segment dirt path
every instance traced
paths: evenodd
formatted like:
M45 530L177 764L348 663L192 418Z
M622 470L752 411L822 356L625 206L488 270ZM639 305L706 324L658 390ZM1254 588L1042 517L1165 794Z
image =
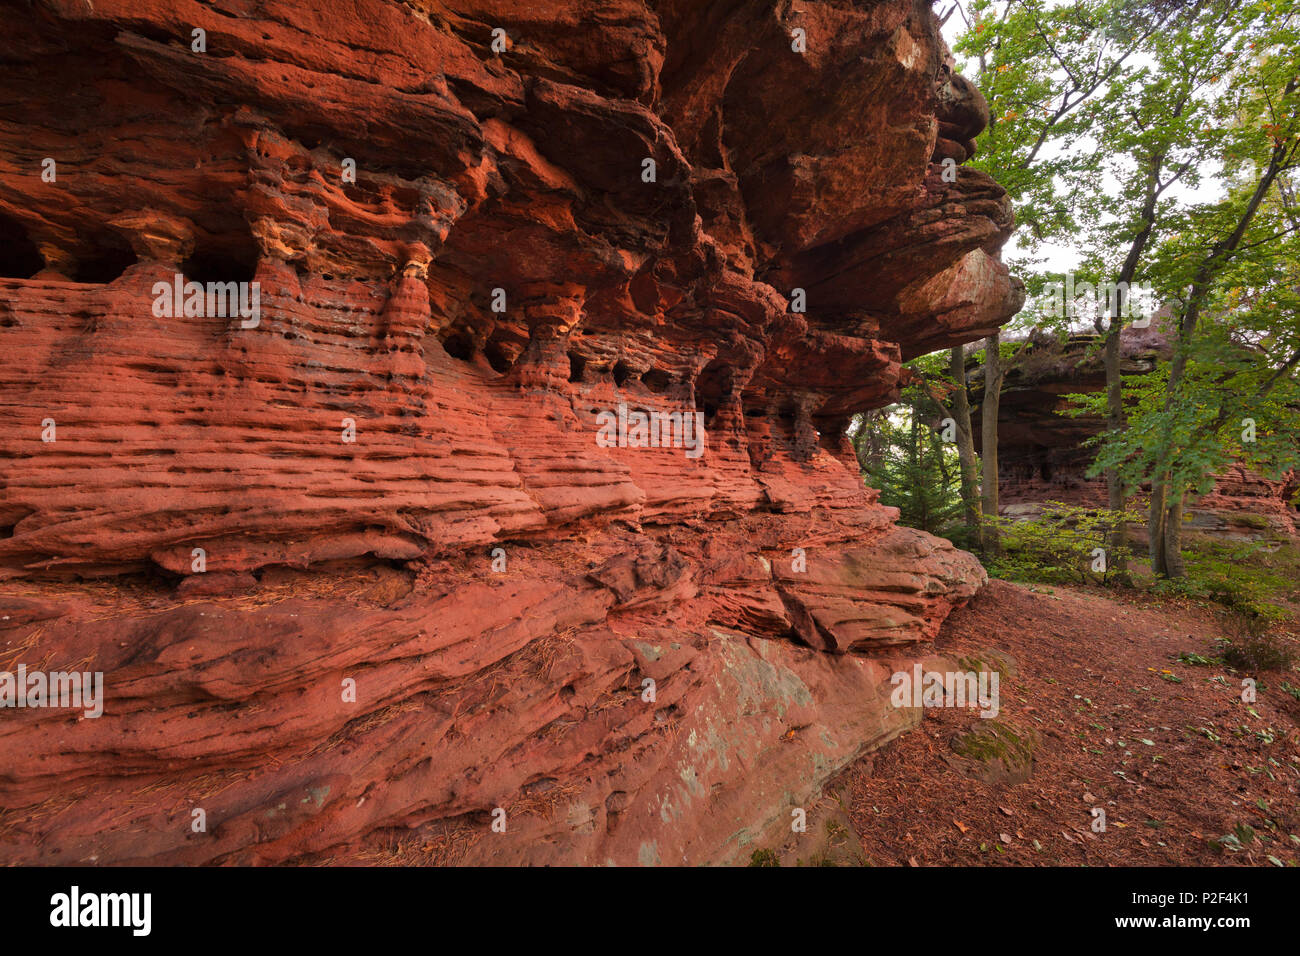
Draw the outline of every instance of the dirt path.
M1275 864L1300 865L1300 703L1281 688L1284 681L1300 687L1300 675L1263 674L1255 704L1242 702L1242 677L1221 664L1198 666L1176 660L1180 652L1216 657L1215 638L1241 636L1231 617L1221 611L1182 604L1160 606L1137 594L1117 600L1107 592L1014 585L994 580L969 606L951 615L936 644L939 654L958 659L991 648L1011 654L1016 675L1001 680L999 722L1037 737L1032 774L1025 783L989 782L979 776L987 766L957 755L952 739L984 722L970 709L928 708L921 728L853 767L845 781L851 816L869 860L874 864L1149 865ZM1235 831L1241 846L1217 850L1209 841ZM1093 832L1093 807L1105 810L1106 832Z

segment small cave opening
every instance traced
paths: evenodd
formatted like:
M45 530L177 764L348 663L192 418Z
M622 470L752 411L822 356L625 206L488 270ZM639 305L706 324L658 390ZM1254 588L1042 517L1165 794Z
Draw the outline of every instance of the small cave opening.
M613 379L616 386L623 387L632 376L632 369L626 362L620 360L615 363L613 370Z
M848 420L837 417L830 417L818 416L813 419L813 426L817 436L817 441L819 446L832 454L836 454L846 433Z
M79 257L72 278L74 282L106 284L118 278L131 266L139 261L128 241L117 232L105 232L94 236L83 247L89 250Z
M1046 460L1040 463L1039 472L1041 480L1046 481L1052 481L1052 467Z
M30 279L45 267L44 259L39 250L31 240L25 228L15 219L0 213L0 277L5 278Z
M587 362L585 358L575 351L569 351L568 356L570 365L569 378L569 382L582 382Z
M500 374L506 374L515 364L499 339L491 339L484 348L484 355L491 368Z
M640 378L644 385L652 392L658 394L665 393L672 383L672 377L667 371L654 366Z
M473 342L468 334L461 332L451 334L441 341L443 349L452 357L463 361L470 361L473 357L475 350Z
M704 414L706 428L711 426L717 413L730 393L732 378L730 366L724 361L716 359L704 367L697 379L695 392L697 401Z
M256 275L258 260L258 250L250 235L239 243L213 241L197 244L192 254L181 265L181 270L188 280L204 284L211 282L252 282Z

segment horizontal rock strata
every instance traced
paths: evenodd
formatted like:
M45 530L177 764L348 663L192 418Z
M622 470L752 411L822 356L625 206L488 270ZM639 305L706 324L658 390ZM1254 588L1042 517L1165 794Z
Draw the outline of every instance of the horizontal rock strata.
M893 399L903 360L995 330L1024 296L996 257L1013 224L1004 190L963 163L988 115L979 93L954 73L927 2L695 3L336 3L40 0L11 10L0 43L0 463L0 667L103 672L103 716L56 708L0 709L0 861L58 863L462 862L667 864L744 861L849 762L915 724L917 713L888 705L888 673L923 656L944 616L986 580L973 557L907 528L863 486L843 431L852 413ZM659 447L643 447L636 421L654 413Z

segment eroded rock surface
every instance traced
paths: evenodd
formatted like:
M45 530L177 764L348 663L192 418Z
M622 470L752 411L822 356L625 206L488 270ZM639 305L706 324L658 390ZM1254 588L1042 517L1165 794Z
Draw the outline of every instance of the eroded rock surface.
M887 680L986 579L975 558L894 521L861 480L842 432L852 412L890 402L906 358L989 333L1018 309L1024 294L996 257L1013 224L1006 193L983 173L940 161L968 158L988 108L951 65L926 2L348 3L40 0L8 10L0 47L0 345L0 666L103 671L104 716L51 708L0 709L0 858L7 862L269 862L329 860L658 864L742 861L849 761L907 729L918 715L889 706ZM701 417L703 447L606 447L597 437L617 409ZM156 287L187 281L259 283L259 315L160 315Z

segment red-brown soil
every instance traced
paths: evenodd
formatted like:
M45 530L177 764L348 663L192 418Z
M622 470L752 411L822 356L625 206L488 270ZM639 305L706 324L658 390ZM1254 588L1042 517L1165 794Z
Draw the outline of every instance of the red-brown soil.
M1281 688L1300 685L1296 673L1241 674L1221 664L1195 666L1176 660L1183 651L1217 658L1216 637L1241 638L1242 622L1218 609L1128 595L1059 587L1028 587L995 580L966 607L951 614L936 642L940 654L956 659L990 647L1011 654L1018 665L1016 676L1002 675L998 720L1038 735L1033 774L1025 784L987 784L973 773L979 766L952 751L952 738L983 722L972 709L928 708L921 727L854 766L846 780L852 818L870 863L882 865L1191 865L1300 863L1300 815L1296 789L1300 778L1300 703ZM1232 832L1241 823L1256 834L1239 851L1218 851L1209 841ZM1242 679L1251 675L1260 681L1255 704L1242 702ZM1092 807L1105 809L1106 832L1092 833ZM1274 628L1293 647L1295 630Z

